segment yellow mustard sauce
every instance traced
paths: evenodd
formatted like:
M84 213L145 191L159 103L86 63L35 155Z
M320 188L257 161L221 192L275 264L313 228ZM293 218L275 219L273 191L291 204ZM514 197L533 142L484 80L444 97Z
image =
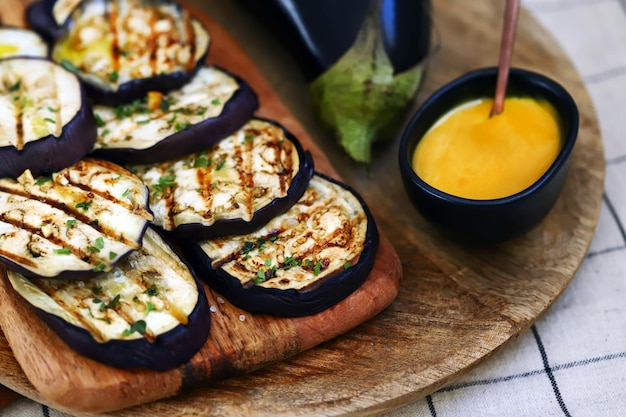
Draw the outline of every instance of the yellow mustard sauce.
M441 118L426 134L419 143L413 156L413 168L419 177L434 188L452 195L470 199L483 200L507 197L525 189L538 180L548 169L557 157L563 143L556 112L549 103L528 98L511 97L505 100L503 113L489 118L493 100L483 99L467 103L452 110Z

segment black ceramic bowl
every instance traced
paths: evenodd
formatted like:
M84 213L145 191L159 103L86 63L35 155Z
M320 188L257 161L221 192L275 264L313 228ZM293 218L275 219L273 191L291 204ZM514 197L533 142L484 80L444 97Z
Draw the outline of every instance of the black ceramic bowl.
M492 243L501 242L526 233L539 224L553 206L563 187L569 168L572 151L577 137L579 121L577 106L568 92L556 82L540 74L516 68L510 70L507 92L507 96L520 96L546 100L552 104L560 118L563 146L556 159L546 172L533 184L522 191L507 197L488 200L475 200L454 196L434 188L423 181L412 169L412 157L417 144L434 123L447 112L459 105L477 98L493 98L497 77L497 68L485 68L470 72L442 87L424 102L410 120L402 136L399 149L399 166L405 188L413 204L426 220L455 239L477 243Z

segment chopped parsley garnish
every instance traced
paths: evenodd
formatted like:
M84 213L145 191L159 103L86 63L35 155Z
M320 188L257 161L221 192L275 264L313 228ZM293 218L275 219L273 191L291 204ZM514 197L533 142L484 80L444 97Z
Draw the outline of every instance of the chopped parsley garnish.
M207 158L203 156L201 156L199 157L194 159L193 167L195 168L202 167L208 167L210 164L211 163L210 159Z
M56 249L55 248L54 253L62 255L68 255L72 253L71 249L67 248L62 248L60 249Z
M217 164L216 169L216 171L218 171L222 169L225 165L225 159L223 159Z
M66 226L71 227L76 225L77 224L77 220L75 219L68 219L66 223Z
M222 104L221 103L221 102L219 98L216 98L212 100L211 103L211 104L216 105Z
M18 80L15 84L11 85L8 90L10 92L15 92L19 90L21 86L21 80Z
M47 106L47 110L50 112L55 113L59 110L57 109L56 109L50 106Z
M108 75L109 81L114 82L118 81L119 77L119 76L118 72L114 70Z
M146 301L146 309L145 313L146 315L150 313L151 311L155 311L156 310L156 306L152 303L148 301L147 303Z
M129 193L130 190L128 188L126 189L125 190L122 195L122 197L127 197Z
M144 294L146 294L150 296L157 296L159 293L158 288L157 290L156 286L152 286L150 287L144 291Z
M96 244L96 246L100 249L104 248L104 242L103 237L100 236L95 240Z
M189 129L192 125L189 121L185 121L183 122L176 122L174 128L176 132Z
M110 251L109 254L109 258L110 260L114 260L118 255L116 252L112 251Z
M146 328L146 322L143 320L139 320L133 323L132 323L129 329L124 330L123 335L124 337L129 336L133 333L136 332L142 335L145 334Z
M197 115L202 116L205 114L208 109L208 107L203 106L199 108L196 113Z
M99 114L95 113L94 112L94 116L96 123L97 127L103 127L105 124L104 120L103 120Z
M60 64L67 70L73 72L78 72L79 70L79 68L73 64L68 60L64 58L64 59L61 60Z
M95 266L93 270L95 272L100 272L105 270L106 266L103 262L98 262Z
M148 124L151 120L149 117L148 119L143 120L139 120L138 119L137 124L143 125L144 124Z
M164 97L163 97L160 102L160 106L159 104L160 109L164 112L168 112L170 108L170 104L166 98Z
M245 135L244 137L244 141L250 141L254 139L255 137L255 135Z
M87 246L87 250L88 249L93 252L98 253L100 252L100 248L99 248L95 246Z
M321 261L318 260L315 264L314 269L314 274L315 276L319 275L321 271L322 265Z
M101 134L101 137L105 137L106 136L110 133L110 130L109 129L105 129Z
M124 57L127 57L131 55L130 51L124 50L119 50L119 54Z
M348 261L344 263L343 268L346 269L350 269L348 268L352 267L352 263Z
M159 193L163 193L170 187L176 186L176 181L175 183L176 176L175 174L171 174L173 175L161 176L157 184L152 184L152 188L156 191L152 195L156 197Z
M39 185L43 184L52 180L52 176L50 175L48 176L42 176L38 178L35 182L35 185Z
M42 119L45 121L49 123L56 124L56 120L46 117L47 118Z
M75 207L81 209L85 210L85 211L89 209L93 202L93 200L90 200L82 202L76 204Z

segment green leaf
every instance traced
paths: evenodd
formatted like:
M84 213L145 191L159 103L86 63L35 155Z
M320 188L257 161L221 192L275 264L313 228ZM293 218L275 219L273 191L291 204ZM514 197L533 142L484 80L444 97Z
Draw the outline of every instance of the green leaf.
M350 157L359 162L370 162L372 144L392 131L400 128L409 106L413 101L422 79L423 67L418 65L400 74L394 74L393 67L385 51L378 22L374 15L368 15L352 47L333 66L312 82L310 89L312 100L321 120L334 131L339 141Z

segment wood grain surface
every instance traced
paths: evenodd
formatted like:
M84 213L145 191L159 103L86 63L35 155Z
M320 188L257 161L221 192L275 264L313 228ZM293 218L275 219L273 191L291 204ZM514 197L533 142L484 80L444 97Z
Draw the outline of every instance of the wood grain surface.
M251 17L230 2L196 0L192 2L212 17L241 43L254 64L241 52L234 53L231 45L214 43L210 59L230 57L231 70L245 77L261 95L262 114L280 121L302 137L312 138L317 159L357 189L370 205L380 227L398 253L404 273L397 299L382 313L337 338L253 372L195 388L174 397L100 415L121 416L165 415L180 416L376 415L422 397L447 384L520 335L554 302L575 275L591 241L601 206L604 178L603 144L591 100L575 68L546 31L523 10L520 19L513 65L541 72L561 82L576 99L582 119L570 173L561 197L544 222L525 236L497 246L475 247L460 245L443 237L415 213L401 185L397 163L397 136L376 147L374 161L368 168L352 163L318 124L308 106L306 86L289 58ZM496 64L503 1L467 2L460 0L436 0L434 18L442 45L429 63L427 76L416 105L440 86L467 71ZM5 339L0 337L0 382L19 393L55 407L30 384L10 350ZM329 327L341 322L342 313L326 323ZM300 334L308 334L304 325Z

